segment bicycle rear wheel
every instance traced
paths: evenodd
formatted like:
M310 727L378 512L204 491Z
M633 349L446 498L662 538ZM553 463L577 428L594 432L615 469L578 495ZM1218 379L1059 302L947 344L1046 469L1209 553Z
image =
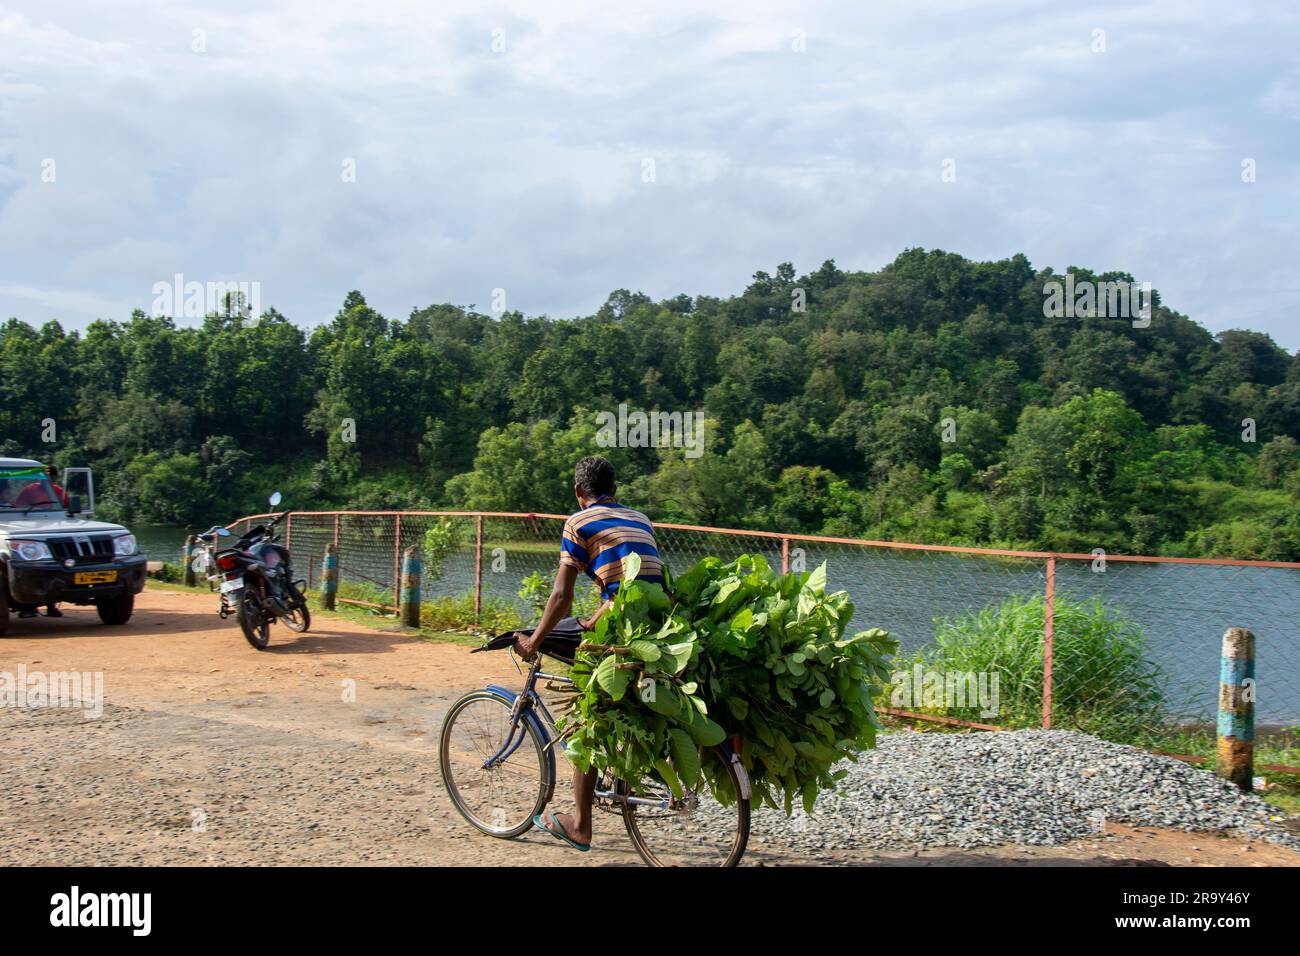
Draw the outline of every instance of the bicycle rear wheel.
M533 817L542 811L548 798L549 770L542 740L532 722L521 719L512 735L509 727L513 702L489 690L472 692L453 703L445 719L440 738L440 767L446 789L457 811L475 828L497 838L514 838L531 829ZM505 754L489 764L501 752Z
M675 800L666 784L652 778L645 778L629 788L626 783L621 784L638 802L625 803L623 807L625 827L638 853L651 866L733 867L738 864L746 847L750 824L750 801L740 796L739 778L727 752L717 747L704 752L703 759L719 761L723 769L722 784L734 798L730 806L725 806L714 797L702 780L697 791L683 788L683 799Z

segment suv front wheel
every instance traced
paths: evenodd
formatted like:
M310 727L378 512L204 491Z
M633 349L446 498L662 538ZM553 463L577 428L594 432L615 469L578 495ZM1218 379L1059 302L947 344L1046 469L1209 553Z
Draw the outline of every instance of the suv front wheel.
M4 580L0 577L0 637L6 633L9 622L10 609L7 586ZM4 567L0 564L0 575L4 575Z
M96 602L97 611L103 623L109 625L118 625L125 624L132 617L134 604L134 593L126 592L118 596L111 598L103 598Z

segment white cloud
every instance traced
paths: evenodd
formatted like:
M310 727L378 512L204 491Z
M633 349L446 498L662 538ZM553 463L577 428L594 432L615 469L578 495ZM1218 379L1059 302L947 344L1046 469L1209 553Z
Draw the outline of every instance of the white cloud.
M42 288L0 283L0 300L31 304L42 310L49 309L55 314L65 311L94 318L99 317L108 319L125 318L132 307L123 300L116 300L102 297L94 293L66 288Z
M940 247L979 259L1025 252L1036 265L1123 269L1158 286L1169 304L1216 329L1247 324L1300 348L1292 274L1300 249L1294 212L1298 190L1295 50L1300 14L1245 1L1230 8L1173 0L1046 7L1038 3L929 2L904 5L668 2L615 8L586 0L519 3L311 2L91 6L48 0L0 15L0 315L81 324L109 309L148 308L152 283L172 277L260 280L264 301L306 325L328 319L351 287L392 316L437 300L487 305L492 288L506 287L511 307L559 316L590 312L617 286L656 295L738 292L752 272L788 259L806 271L833 257L844 268L878 268L908 245ZM1240 182L1242 157L1258 161L1258 183ZM956 159L958 182L940 182L940 162ZM1092 29L1106 30L1106 53L1091 52ZM41 182L43 160L57 161L57 182ZM1246 301L1238 289L1263 286L1278 290ZM339 179L347 159L356 161L356 183ZM643 159L655 160L655 182L642 182Z

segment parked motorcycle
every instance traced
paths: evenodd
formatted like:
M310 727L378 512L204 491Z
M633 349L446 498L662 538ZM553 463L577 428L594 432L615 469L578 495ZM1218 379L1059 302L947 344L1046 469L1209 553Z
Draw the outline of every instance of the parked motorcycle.
M303 592L306 582L293 579L290 551L280 544L276 528L291 512L286 510L266 523L253 526L230 546L223 540L234 536L227 528L216 526L200 535L201 548L193 563L196 572L205 573L211 581L217 582L221 601L219 611L220 617L236 616L246 639L256 649L265 649L269 642L271 624L279 620L294 632L306 632L310 626L310 613ZM268 500L273 509L283 500L278 490Z

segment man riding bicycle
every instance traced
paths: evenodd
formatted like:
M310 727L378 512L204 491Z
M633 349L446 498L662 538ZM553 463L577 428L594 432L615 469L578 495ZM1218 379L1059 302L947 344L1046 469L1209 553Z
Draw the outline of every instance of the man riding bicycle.
M575 467L574 493L581 509L566 520L562 535L560 559L554 586L539 622L531 635L516 639L516 651L529 660L552 630L589 630L609 608L623 577L623 562L633 552L641 557L640 581L663 583L662 566L650 520L644 514L617 503L614 467L604 457L592 456L580 460ZM575 808L574 814L549 814L547 819L535 818L534 825L582 851L590 849L591 815L597 774L594 769L585 773L574 769ZM573 603L575 579L580 570L599 586L603 603L587 621L567 617Z

